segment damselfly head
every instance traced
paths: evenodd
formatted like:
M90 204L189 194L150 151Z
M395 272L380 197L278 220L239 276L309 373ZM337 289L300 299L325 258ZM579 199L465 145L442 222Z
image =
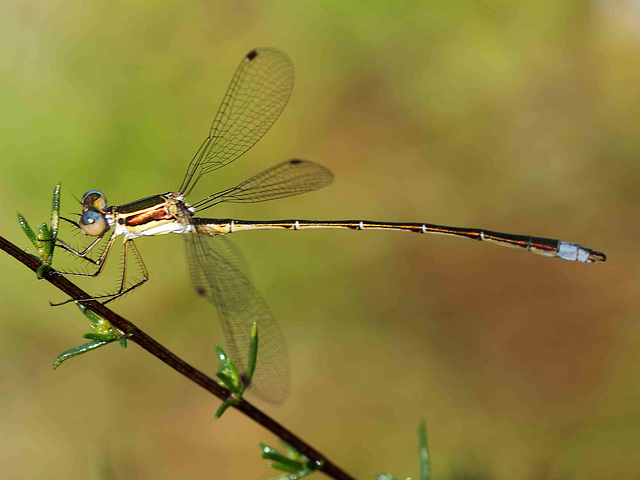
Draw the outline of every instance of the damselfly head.
M99 191L95 190L90 190L85 193L82 198L83 211L85 212L91 209L93 209L100 212L104 212L107 206L106 196Z

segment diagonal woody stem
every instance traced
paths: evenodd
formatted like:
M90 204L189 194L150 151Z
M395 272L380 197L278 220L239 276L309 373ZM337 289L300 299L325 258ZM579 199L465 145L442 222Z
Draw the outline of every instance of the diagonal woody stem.
M195 368L170 351L132 323L95 300L87 300L82 302L90 310L107 320L124 333L130 335L129 341L134 342L154 356L195 383L224 401L230 397L231 393L210 377ZM279 423L242 398L234 407L292 446L312 461L323 465L318 469L328 476L337 480L355 480L326 457ZM52 268L43 278L76 301L92 297ZM42 265L41 261L28 254L4 238L0 235L0 250L4 251L35 272Z

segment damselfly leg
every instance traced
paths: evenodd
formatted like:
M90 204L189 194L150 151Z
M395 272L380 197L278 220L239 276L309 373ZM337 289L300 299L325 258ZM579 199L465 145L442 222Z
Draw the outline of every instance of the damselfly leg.
M120 276L117 289L112 292L100 295L93 296L84 300L100 300L104 305L114 300L131 292L146 282L149 277L148 272L136 245L132 240L128 239L123 242L122 262ZM97 269L93 272L89 273L77 271L59 271L58 273L68 276L87 277L97 277L102 274L108 258L117 237L118 236L111 234L97 260L89 257L90 252L103 240L104 236L98 237L87 247L81 251L74 248L64 241L59 239L56 241L57 246L68 252L73 256L85 261ZM138 271L142 274L142 278L128 283L130 266L129 257L133 257L133 262L137 267ZM70 299L62 302L52 303L53 306L58 306L66 304L74 300Z

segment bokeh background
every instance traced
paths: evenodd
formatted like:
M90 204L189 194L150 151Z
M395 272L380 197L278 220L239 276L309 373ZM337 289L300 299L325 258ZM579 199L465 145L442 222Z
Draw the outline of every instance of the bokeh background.
M332 186L299 198L209 211L210 216L249 218L307 218L421 221L559 238L607 252L608 262L595 265L571 263L463 240L385 232L253 232L232 236L251 264L255 281L284 330L292 362L292 394L283 406L259 405L359 479L381 471L417 476L417 424L427 421L434 470L439 479L462 470L496 478L638 478L640 415L638 229L640 206L640 4L631 0L513 2L509 1L222 1L198 2L3 1L0 10L0 234L26 249L29 245L15 220L18 209L34 224L48 219L52 186L63 180L63 213L77 212L74 196L98 188L115 204L177 188L189 160L205 135L241 56L256 46L276 46L288 52L296 67L296 84L288 108L266 137L239 161L202 181L194 198L228 187L286 158L305 158L324 164L337 174ZM268 478L273 475L258 456L257 442L277 443L270 433L233 411L214 421L219 402L134 345L124 351L113 345L50 370L55 355L81 342L88 324L73 306L49 308L62 295L7 255L0 255L0 469L4 478L79 478L202 479ZM186 360L212 375L216 370L213 345L223 339L213 308L195 295L189 283L181 238L169 235L137 242L152 277L148 285L112 306Z

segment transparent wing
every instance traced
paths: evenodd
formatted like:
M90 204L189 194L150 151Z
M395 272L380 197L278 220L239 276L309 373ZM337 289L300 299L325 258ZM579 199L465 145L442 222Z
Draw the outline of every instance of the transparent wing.
M294 79L294 67L288 56L281 50L270 48L259 48L248 53L241 62L232 79L211 128L210 133L190 163L179 191L188 195L202 176L234 161L252 147L270 128L282 112L290 96Z
M235 187L216 193L192 205L199 211L220 203L253 203L277 199L304 193L322 188L330 184L334 177L330 170L314 162L294 159L283 162L258 174Z
M250 328L253 321L258 322L259 344L256 368L252 381L251 391L264 400L276 404L281 403L286 399L289 389L289 365L287 351L283 336L274 318L266 304L252 283L247 265L238 249L227 239L222 236L211 237L206 235L190 234L185 235L189 268L196 292L211 301L217 308L227 344L227 352L242 373L246 372L250 341Z

